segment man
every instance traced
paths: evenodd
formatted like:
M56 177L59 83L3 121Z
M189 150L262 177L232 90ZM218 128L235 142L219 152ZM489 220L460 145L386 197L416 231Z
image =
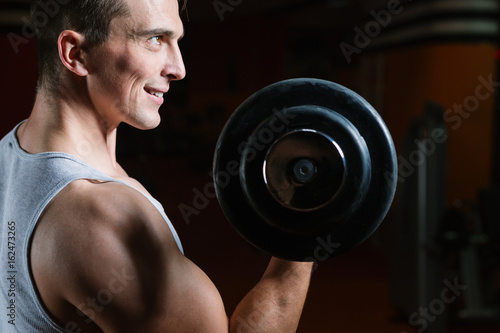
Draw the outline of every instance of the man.
M184 33L177 0L60 0L59 12L48 24L38 27L40 76L37 97L30 117L0 141L0 204L2 276L1 282L2 292L0 307L8 312L0 324L0 332L260 332L294 332L298 324L310 280L312 263L298 263L272 258L261 280L244 298L229 319L217 289L203 272L183 255L180 241L159 203L150 196L142 185L128 176L115 159L116 130L121 121L143 130L154 128L160 123L159 108L171 82L185 78L185 71L178 42ZM45 1L37 1L36 12Z

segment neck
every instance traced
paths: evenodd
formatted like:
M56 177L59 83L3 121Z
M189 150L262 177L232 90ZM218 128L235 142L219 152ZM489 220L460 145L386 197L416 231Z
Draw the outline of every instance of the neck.
M35 154L45 152L62 152L70 154L82 160L93 167L111 176L119 174L121 169L116 161L116 136L118 124L113 124L110 120L103 117L87 103L67 96L55 98L51 97L41 89L37 96L33 110L27 121L19 128L18 137L21 147L29 153Z

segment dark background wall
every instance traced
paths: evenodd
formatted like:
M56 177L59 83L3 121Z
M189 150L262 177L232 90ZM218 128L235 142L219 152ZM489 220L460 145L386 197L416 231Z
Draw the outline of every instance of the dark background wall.
M425 102L434 101L448 111L474 97L483 77L497 79L497 1L476 1L477 10L466 10L432 4L446 2L424 0L400 3L396 1L300 0L261 1L237 0L204 1L190 0L185 21L186 37L181 43L188 75L184 81L173 84L162 110L162 123L158 129L146 133L124 126L119 130L118 158L130 175L140 180L161 201L183 240L187 255L209 275L220 290L229 314L245 293L258 279L269 258L246 244L227 223L215 198L199 204L204 207L190 216L182 215L181 205L195 206L196 192L211 182L209 175L215 143L225 122L235 108L254 92L271 83L293 77L316 77L338 82L360 93L380 112L392 133L399 155L410 121L423 113ZM398 313L392 306L388 293L392 226L395 222L393 211L372 239L350 253L321 264L314 274L309 298L299 332L412 332L416 330L405 320L396 321ZM446 201L450 205L458 200L474 201L478 190L492 185L498 174L494 151L498 146L495 106L496 86L488 98L479 101L460 121L449 122ZM28 31L22 20L26 15L26 1L1 1L0 6L0 51L2 112L0 124L0 137L29 115L35 95L36 73L35 40L26 37ZM365 30L371 22L378 22L373 13L389 12L392 7L396 11L385 18L384 28L372 30L372 36L360 44L356 29ZM487 326L466 326L454 325L454 332L488 332ZM355 51L346 56L346 43ZM20 38L17 46L13 45L14 34ZM450 116L457 116L456 111L450 111Z

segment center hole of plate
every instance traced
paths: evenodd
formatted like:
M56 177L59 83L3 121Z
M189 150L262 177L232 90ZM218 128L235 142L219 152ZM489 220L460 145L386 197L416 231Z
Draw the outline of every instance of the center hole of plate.
M304 184L309 182L313 180L316 175L316 167L313 161L308 159L304 158L295 162L292 170L292 177L295 182Z
M304 129L291 132L276 140L267 153L263 168L263 176L269 193L282 205L292 210L303 211L317 210L329 204L336 196L342 188L346 173L346 168L343 151L333 139L325 134L314 130Z

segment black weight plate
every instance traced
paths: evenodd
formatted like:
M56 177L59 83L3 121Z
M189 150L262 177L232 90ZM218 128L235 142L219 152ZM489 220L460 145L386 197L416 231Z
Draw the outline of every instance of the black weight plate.
M229 119L220 135L216 148L213 168L218 200L228 220L245 239L258 248L274 256L289 260L302 261L324 260L345 252L367 239L378 227L388 212L393 199L396 187L397 162L394 146L389 132L381 118L371 105L356 93L342 86L329 81L303 78L278 82L259 91L242 103ZM366 194L354 211L350 213L347 220L337 224L329 224L329 228L313 228L313 232L300 232L288 231L276 225L286 225L286 221L270 223L267 216L263 216L247 198L244 192L240 170L246 161L241 159L243 151L249 159L249 146L254 149L254 158L258 158L279 136L275 133L262 137L254 142L249 142L256 129L266 121L273 120L276 130L286 133L292 130L318 125L318 120L307 121L307 114L301 116L298 122L286 110L307 105L313 105L330 110L346 118L357 130L368 150L371 168L371 178ZM313 211L315 219L330 220L332 215L326 211ZM295 222L300 221L302 212L293 212L292 218ZM309 219L310 215L302 215Z
M262 137L257 133L263 133L277 126L268 126L276 116L271 117L271 121L264 121L252 134L249 141L242 153L240 172L240 183L248 201L254 210L268 223L287 232L295 232L303 234L316 234L324 230L329 230L348 220L361 204L366 196L371 176L371 167L368 149L358 130L344 117L326 108L310 105L290 107L286 109L286 115L294 120L282 131L273 132L275 139L270 145L266 145L266 141L259 140L259 149L249 149L256 137ZM263 164L268 154L268 146L270 151L275 144L281 142L294 132L305 129L325 133L343 149L349 147L345 152L344 160L346 167L346 174L341 188L335 200L318 209L299 212L293 209L288 209L274 199L265 183L263 171ZM322 184L313 184L329 188L326 192L330 189L337 190L336 181L322 177ZM322 190L317 189L316 195L321 196ZM334 149L333 143L330 148ZM330 172L335 173L336 169Z

